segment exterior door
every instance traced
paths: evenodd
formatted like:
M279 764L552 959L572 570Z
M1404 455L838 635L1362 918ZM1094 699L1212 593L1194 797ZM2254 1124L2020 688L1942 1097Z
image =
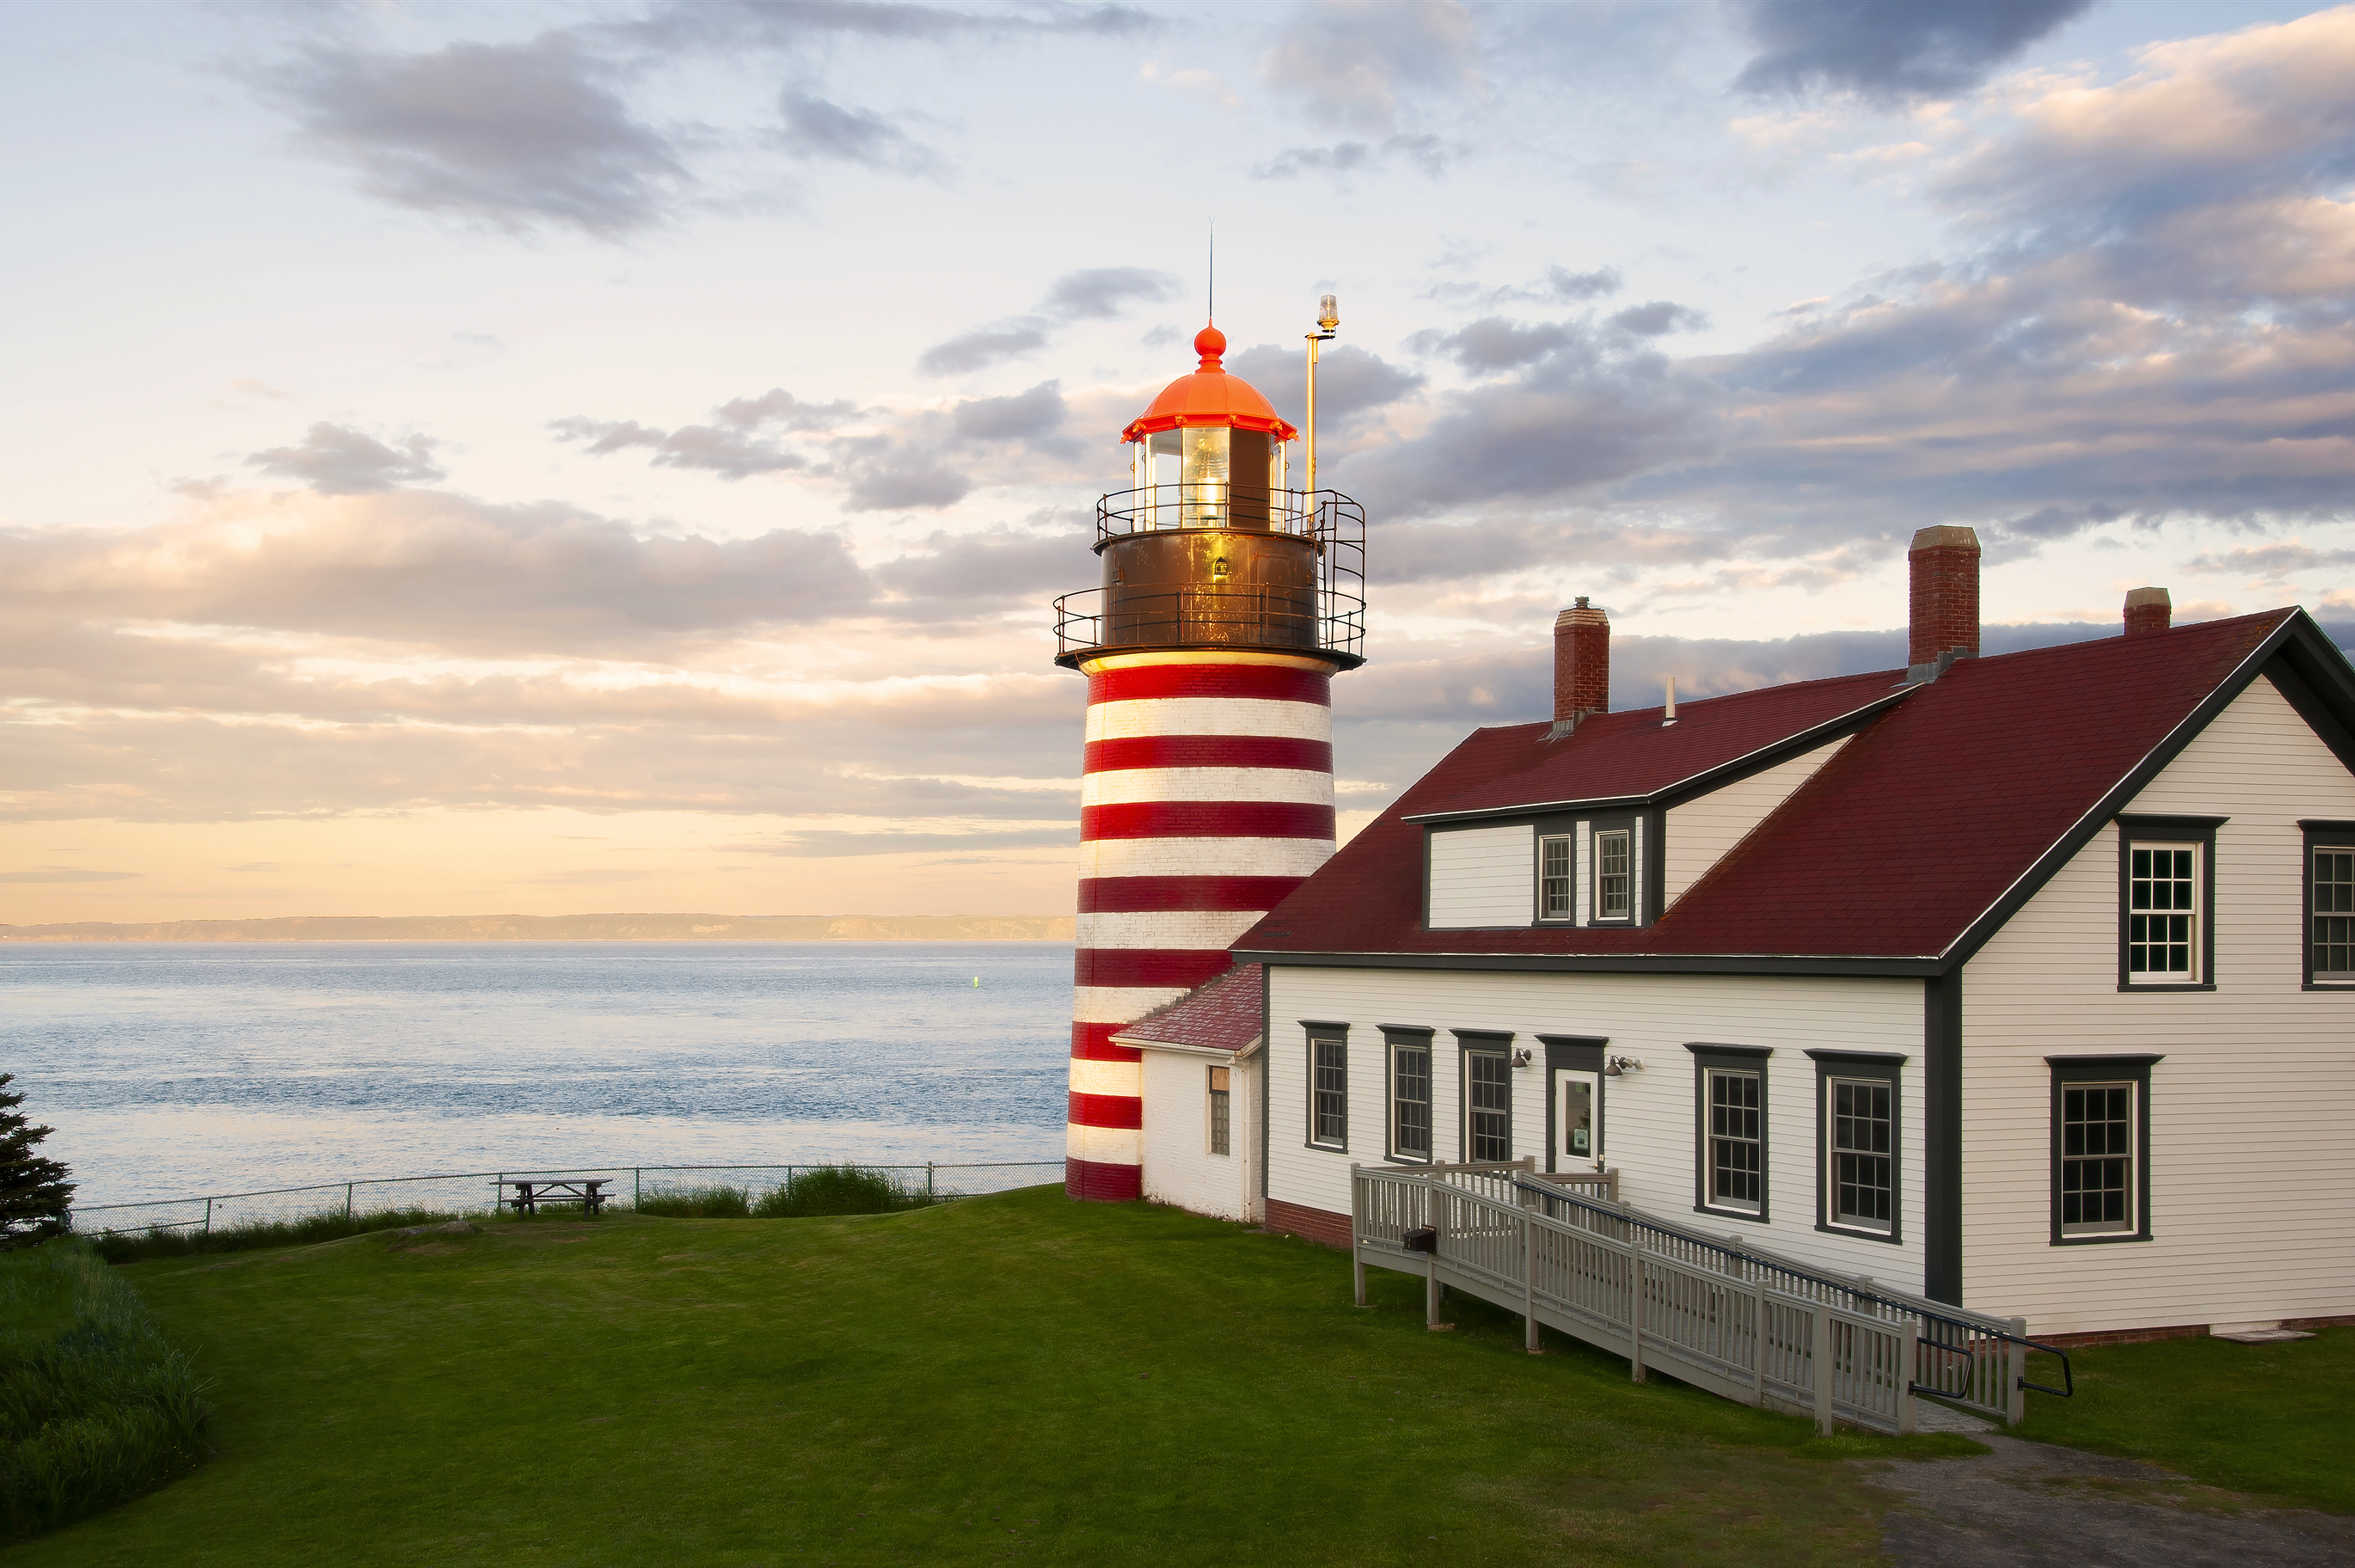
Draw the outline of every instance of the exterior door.
M1556 1170L1572 1170L1583 1168L1602 1168L1604 1161L1601 1078L1598 1073L1559 1069L1555 1072L1555 1143L1550 1166Z

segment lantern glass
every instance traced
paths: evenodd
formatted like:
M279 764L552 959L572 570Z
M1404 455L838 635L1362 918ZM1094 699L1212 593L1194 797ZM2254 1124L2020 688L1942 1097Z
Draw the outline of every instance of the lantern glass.
M1224 426L1187 427L1174 433L1183 437L1180 479L1181 526L1188 528L1218 528L1227 526L1228 493L1231 466L1231 432Z

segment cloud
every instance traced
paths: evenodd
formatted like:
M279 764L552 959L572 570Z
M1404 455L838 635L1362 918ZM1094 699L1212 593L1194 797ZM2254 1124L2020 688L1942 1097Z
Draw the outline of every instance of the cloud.
M1376 5L1352 5L1325 0L1298 8L1261 62L1261 74L1268 85L1287 96L1297 96L1311 120L1338 128L1385 133L1393 129L1402 96L1466 91L1478 87L1476 29L1472 15L1465 6L1444 0L1409 0Z
M1253 168L1252 176L1259 179L1286 179L1311 174L1339 175L1372 171L1394 160L1406 161L1433 180L1442 177L1462 150L1451 148L1438 136L1397 134L1377 144L1351 141L1327 145L1285 148L1271 160Z
M807 470L814 465L809 456L779 446L776 434L825 432L858 416L860 410L845 399L821 404L805 402L780 388L755 397L732 400L714 411L714 424L684 426L669 431L649 428L633 421L599 421L575 416L552 421L549 428L564 440L583 442L590 455L605 455L633 448L651 448L655 465L713 473L730 483L762 474Z
M1081 577L1093 573L1086 554L1092 539L1090 534L1076 528L1048 532L1012 529L1002 526L979 533L933 533L910 551L874 569L876 583L896 598L912 602L932 602L969 611L1023 602L1042 602L1057 589L1076 586Z
M1177 281L1168 273L1137 267L1113 267L1080 270L1060 276L1048 290L1040 308L1057 320L1113 319L1124 315L1133 303L1158 303L1174 293Z
M1044 444L1060 434L1069 413L1057 381L1050 380L1014 395L963 400L953 410L952 423L958 439L979 442L1019 441Z
M1049 339L1043 325L1019 322L968 331L935 344L920 355L916 366L921 374L934 377L974 372L1044 348Z
M1164 25L1148 13L1118 5L1054 5L1028 13L963 11L915 4L887 4L875 0L672 0L640 18L609 27L610 34L636 45L665 49L690 48L732 52L750 48L799 54L832 37L944 44L972 39L996 41L1041 37L1124 37L1149 31Z
M443 477L443 471L432 463L430 453L436 442L415 434L395 448L357 431L325 421L313 423L301 445L270 449L250 454L246 462L267 472L302 480L323 495L354 495L386 491L400 485L430 482Z
M1710 325L1706 313L1669 301L1657 300L1623 309L1607 318L1608 325L1628 334L1648 337L1704 329Z
M2237 548L2224 553L2204 552L2185 562L2186 569L2197 572L2248 577L2253 589L2281 588L2293 574L2322 571L2343 571L2355 566L2355 549L2318 550L2294 539L2258 546Z
M613 86L614 70L565 32L549 32L520 44L455 43L432 52L404 55L355 48L317 47L264 75L263 89L293 115L306 150L353 168L368 194L412 209L516 232L558 227L611 240L658 226L694 183L669 138L635 117Z
M1416 352L1443 355L1455 360L1466 370L1481 374L1513 368L1540 359L1583 337L1581 328L1556 324L1523 325L1499 316L1485 317L1452 333L1426 330L1409 340Z
M943 169L937 155L876 112L846 108L818 98L789 90L779 98L783 128L777 138L778 144L801 157L846 163L913 175L937 175Z
M870 598L866 577L837 535L783 528L740 541L641 536L623 523L554 502L499 507L437 491L407 490L275 507L240 496L217 504L197 521L119 534L0 533L1 605L31 623L90 617L298 631L450 649L599 649L751 626L812 623L854 613Z
M1620 270L1609 266L1578 273L1558 265L1550 265L1540 278L1529 283L1491 286L1469 283L1442 283L1426 291L1427 297L1478 308L1496 309L1508 304L1582 303L1615 293L1624 285Z
M1343 428L1356 418L1404 399L1423 387L1426 379L1352 344L1326 348L1319 357L1318 409L1320 423ZM1305 411L1305 365L1300 347L1261 344L1242 352L1225 355L1225 364L1267 396L1278 409L1298 416Z
M1060 276L1048 288L1036 313L995 323L943 340L925 350L917 360L917 370L927 377L971 373L1045 347L1053 325L1079 320L1116 319L1138 303L1153 303L1170 297L1177 283L1168 273L1135 267L1081 269Z
M1853 91L1871 101L1890 102L1956 94L1979 85L1995 68L2089 9L2093 0L1750 0L1740 14L1758 50L1733 82L1736 91L1754 94L1797 94L1817 90Z
M0 883L24 884L91 883L137 879L141 873L95 871L66 867L50 867L39 869L0 873Z

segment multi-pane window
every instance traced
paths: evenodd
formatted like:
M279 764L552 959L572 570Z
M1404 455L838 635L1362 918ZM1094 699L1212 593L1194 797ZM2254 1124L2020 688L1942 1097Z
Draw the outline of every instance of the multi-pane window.
M2188 981L2197 980L2198 925L2200 905L2199 849L2192 846L2135 843L2130 847L2127 893L2126 968L2128 980Z
M1594 836L1595 872L1594 918L1598 920L1627 920L1632 913L1632 832L1626 829L1598 830Z
M1474 1051L1466 1053L1467 1080L1466 1128L1469 1158L1475 1162L1510 1160L1510 1069L1507 1057L1501 1052Z
M1540 917L1548 920L1572 919L1574 913L1572 840L1567 837L1546 837L1540 841Z
M1208 1092L1209 1108L1209 1152L1215 1155L1231 1155L1231 1129L1230 1067L1211 1066L1208 1068L1209 1084Z
M1705 1192L1710 1206L1750 1211L1763 1211L1764 1193L1764 1136L1761 1073L1709 1068L1706 1072Z
M1428 1045L1415 1046L1400 1045L1392 1048L1392 1152L1402 1159L1429 1160L1432 1157L1431 1053Z
M1311 1142L1338 1147L1347 1146L1347 1048L1344 1040L1327 1039L1311 1040Z
M2313 851L2311 873L2312 923L2310 955L2313 976L2342 980L2355 979L2355 848L2318 848Z
M2062 1236L2135 1231L2136 1086L2133 1083L2064 1083L2060 1084L2059 1222Z
M1895 1212L1895 1166L1892 1083L1886 1080L1852 1080L1835 1077L1828 1080L1827 1145L1831 1224L1877 1230L1892 1229Z

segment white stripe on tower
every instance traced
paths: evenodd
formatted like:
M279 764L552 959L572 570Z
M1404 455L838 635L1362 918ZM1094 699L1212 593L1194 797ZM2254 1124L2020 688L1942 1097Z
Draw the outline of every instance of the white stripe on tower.
M1298 656L1209 651L1111 656L1089 661L1088 761L1083 771L1080 918L1067 1140L1067 1185L1074 1196L1122 1200L1140 1195L1142 1103L1137 1051L1110 1044L1111 1034L1230 966L1227 946L1332 853L1334 842L1328 663Z

